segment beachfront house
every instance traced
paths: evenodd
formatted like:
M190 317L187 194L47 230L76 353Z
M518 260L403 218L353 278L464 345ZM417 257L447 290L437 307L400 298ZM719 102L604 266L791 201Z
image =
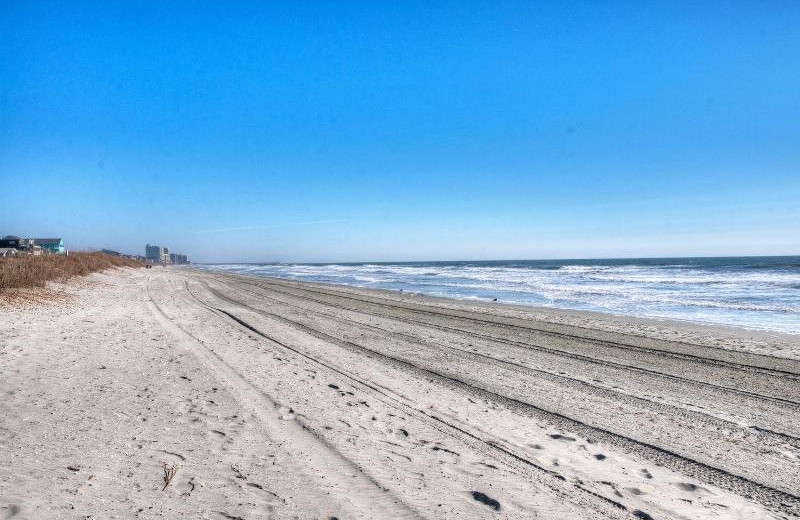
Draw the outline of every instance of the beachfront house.
M22 249L25 247L24 243L25 239L17 236L12 235L8 235L0 239L0 248L7 248Z
M63 239L59 238L35 238L33 240L34 246L40 246L42 249L50 251L51 253L62 254L65 252L65 248L64 244Z
M19 253L18 249L14 247L0 247L0 258L7 257L15 255Z

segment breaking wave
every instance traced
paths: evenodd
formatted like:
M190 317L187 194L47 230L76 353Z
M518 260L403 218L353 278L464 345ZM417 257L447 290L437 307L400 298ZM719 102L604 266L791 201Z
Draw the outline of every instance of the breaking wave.
M476 300L497 300L502 302L605 312L639 317L666 318L800 334L800 257L749 257L744 258L668 259L569 261L426 262L343 264L210 264L202 267L224 271L310 281L416 292L438 296Z

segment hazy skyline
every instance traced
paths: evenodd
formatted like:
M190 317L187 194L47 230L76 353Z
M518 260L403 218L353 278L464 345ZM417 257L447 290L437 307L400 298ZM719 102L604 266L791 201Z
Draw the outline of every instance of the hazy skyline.
M6 2L0 14L0 177L5 193L0 209L0 235L63 236L69 248L106 248L143 254L145 242L167 245L197 261L356 261L800 254L800 5L793 3L532 3L338 3L234 4L46 3Z

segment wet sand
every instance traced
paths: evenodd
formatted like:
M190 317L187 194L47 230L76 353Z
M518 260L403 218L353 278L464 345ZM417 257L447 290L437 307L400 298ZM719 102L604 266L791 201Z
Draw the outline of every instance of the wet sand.
M791 336L581 313L448 300L408 294L177 269L107 271L69 284L58 303L1 308L0 322L0 518L552 518L787 518L800 514L800 339Z

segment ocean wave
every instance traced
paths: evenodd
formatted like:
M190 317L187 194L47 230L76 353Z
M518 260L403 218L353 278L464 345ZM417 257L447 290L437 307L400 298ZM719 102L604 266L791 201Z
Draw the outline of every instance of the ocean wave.
M483 300L497 299L504 302L599 311L644 317L670 318L760 328L800 334L800 259L695 259L690 262L668 261L566 263L548 262L444 262L341 264L217 264L204 267L224 271L357 286L393 289L457 298Z

